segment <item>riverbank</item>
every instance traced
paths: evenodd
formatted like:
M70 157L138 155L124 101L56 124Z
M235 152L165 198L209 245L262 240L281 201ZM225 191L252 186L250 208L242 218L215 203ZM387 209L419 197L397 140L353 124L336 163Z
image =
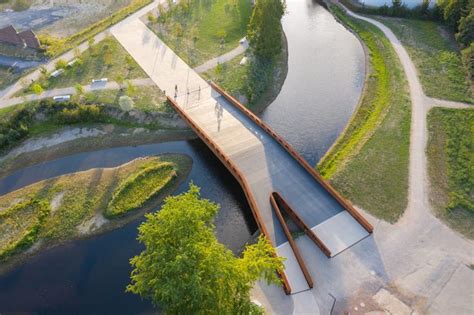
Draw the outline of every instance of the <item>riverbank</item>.
M140 158L113 168L90 169L86 171L69 174L41 181L9 193L0 197L0 226L2 227L0 235L0 259L3 260L0 272L20 261L45 249L76 239L85 238L118 228L139 217L146 211L156 207L164 198L175 190L187 177L191 169L192 160L185 155L165 154L160 156ZM134 193L133 204L120 202L120 196L138 187L142 188L145 182L161 182L151 193ZM18 221L13 217L21 215L22 220ZM32 211L40 206L43 211ZM116 213L119 205L120 211Z
M452 228L470 239L474 239L474 204L473 191L474 187L473 166L474 113L474 109L457 109L433 108L428 115L428 124L429 138L427 150L428 164L428 172L430 180L430 199L435 215Z
M111 124L91 124L84 126L79 125L75 126L65 127L59 130L45 133L39 136L32 137L16 147L7 154L0 157L0 179L17 170L37 164L67 156L83 152L89 152L109 148L128 146L133 146L163 142L195 139L196 135L189 129L179 130L150 130L143 128L133 128L122 126L118 126Z
M325 178L329 179L338 190L355 204L366 210L372 214L389 222L394 222L400 217L407 205L410 117L411 113L408 92L408 86L400 63L390 43L380 30L368 23L351 18L339 7L331 5L330 9L340 22L358 35L370 56L364 91L358 107L348 124L335 143L318 164L318 169Z
M210 80L215 82L255 113L260 113L272 103L278 96L282 88L288 73L288 43L285 35L283 31L282 42L282 50L280 54L259 69L260 64L250 61L250 53L243 54L231 60L201 74L206 80ZM249 95L253 95L254 99L249 102ZM240 64L243 58L247 58L244 64ZM256 85L261 88L255 90Z

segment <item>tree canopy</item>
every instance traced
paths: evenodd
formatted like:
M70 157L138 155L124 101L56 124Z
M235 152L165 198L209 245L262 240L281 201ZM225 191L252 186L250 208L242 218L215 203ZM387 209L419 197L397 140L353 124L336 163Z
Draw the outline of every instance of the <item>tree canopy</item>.
M145 245L145 249L137 256L131 259L131 264L134 268L131 275L131 283L126 287L128 291L149 299L170 314L250 314L259 313L259 309L250 300L250 290L256 280L263 279L270 283L281 283L275 271L283 269L282 260L274 255L274 249L264 237L260 237L256 244L247 245L241 257L236 257L217 240L214 234L214 218L219 209L218 205L206 199L201 198L199 188L191 183L189 191L177 196L168 197L159 212L146 215L146 220L139 228L138 240Z
M248 27L247 35L250 45L258 56L266 58L271 58L278 54L282 50L281 43L282 32L281 23L281 19L285 11L285 3L280 0L256 0L256 1Z

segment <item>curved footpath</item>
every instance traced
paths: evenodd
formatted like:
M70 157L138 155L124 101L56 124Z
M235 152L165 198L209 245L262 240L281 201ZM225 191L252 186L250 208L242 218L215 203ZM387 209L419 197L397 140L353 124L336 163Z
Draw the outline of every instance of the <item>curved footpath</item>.
M315 256L311 245L303 240L296 240L315 280L315 289L296 295L286 297L272 287L260 283L254 290L254 296L265 305L269 313L282 314L313 314L317 313L330 314L334 304L333 314L356 311L364 312L383 309L392 314L413 314L417 313L440 314L471 314L474 310L474 273L469 267L473 262L474 246L473 242L454 232L433 215L428 198L429 184L427 173L427 160L425 151L428 133L426 123L426 117L430 108L437 106L456 108L466 108L471 105L429 98L424 93L418 78L416 69L405 49L390 29L379 22L356 14L346 9L349 15L373 24L381 30L392 44L402 64L409 83L412 107L409 174L409 202L403 217L393 225L364 213L375 227L373 236L364 240L336 257L329 259L320 254Z

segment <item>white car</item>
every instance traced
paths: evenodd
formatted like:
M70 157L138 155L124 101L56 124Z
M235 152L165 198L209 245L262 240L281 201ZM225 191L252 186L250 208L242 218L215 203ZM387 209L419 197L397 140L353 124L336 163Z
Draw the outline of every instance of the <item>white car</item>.
M103 78L99 79L94 79L92 80L92 84L99 83L106 83L108 82L108 78Z
M54 96L53 99L55 102L59 102L68 101L71 99L71 95L61 95L57 96Z

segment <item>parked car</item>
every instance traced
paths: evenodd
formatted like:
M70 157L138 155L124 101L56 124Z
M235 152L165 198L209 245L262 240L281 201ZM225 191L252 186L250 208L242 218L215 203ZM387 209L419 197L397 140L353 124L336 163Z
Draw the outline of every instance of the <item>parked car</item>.
M92 84L97 83L106 83L108 82L108 78L103 78L99 79L94 79L92 80Z
M57 77L63 73L64 73L64 69L60 69L53 71L50 75L50 77L55 77L53 78Z
M60 102L69 101L71 99L71 95L58 95L60 96L54 96L53 99L55 102Z

